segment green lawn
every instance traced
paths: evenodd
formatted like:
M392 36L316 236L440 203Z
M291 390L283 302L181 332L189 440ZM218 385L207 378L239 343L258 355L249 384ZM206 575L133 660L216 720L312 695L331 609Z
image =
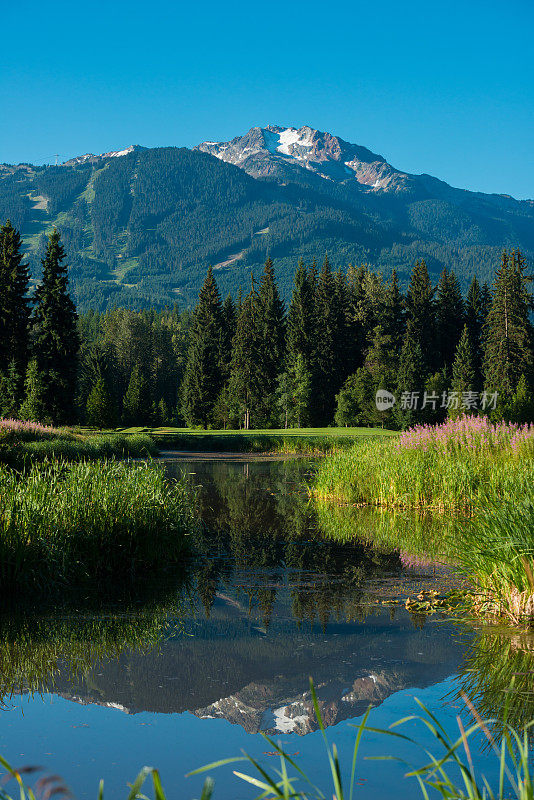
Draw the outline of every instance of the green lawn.
M233 430L211 430L169 427L130 427L116 429L116 432L127 433L148 433L155 436L161 435L170 436L174 435L179 436L254 436L258 435L277 436L302 436L311 437L334 436L365 437L372 436L389 436L394 435L398 432L380 428L358 427L353 428L347 427L309 428L269 429Z
M324 453L347 447L356 440L394 436L395 432L378 428L309 428L245 430L197 430L173 427L129 427L117 429L113 432L124 434L148 434L161 450L170 450L216 452L283 453ZM87 429L77 429L82 433L96 433Z

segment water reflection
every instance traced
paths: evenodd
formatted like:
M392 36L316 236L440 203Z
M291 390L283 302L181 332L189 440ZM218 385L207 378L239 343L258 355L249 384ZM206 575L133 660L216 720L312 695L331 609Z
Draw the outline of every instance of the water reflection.
M376 533L383 523L376 514L318 510L309 502L305 487L311 466L300 461L249 463L185 463L168 466L170 474L186 472L199 491L200 514L206 526L184 576L163 578L138 601L104 603L96 610L87 604L47 615L9 615L0 620L3 645L1 666L3 703L16 703L17 694L35 691L50 691L80 703L98 703L133 713L144 711L164 713L189 711L202 719L223 718L251 732L306 734L316 728L308 690L308 676L314 676L325 721L330 725L355 716L403 688L428 686L458 672L469 635L452 622L408 613L396 600L443 579L433 564L409 563L406 551L376 545Z

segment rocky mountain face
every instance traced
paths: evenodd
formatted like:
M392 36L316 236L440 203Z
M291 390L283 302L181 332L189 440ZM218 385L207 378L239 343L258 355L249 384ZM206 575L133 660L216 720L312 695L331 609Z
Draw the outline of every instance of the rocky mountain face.
M264 128L254 126L244 135L225 143L206 142L199 144L196 149L238 166L255 178L279 178L290 177L295 167L307 170L324 179L339 182L356 182L367 191L403 192L413 190L413 177L394 168L382 157L361 146L349 143L339 137L304 126L299 129L270 125Z
M70 167L88 163L92 165L107 159L121 157L147 149L139 145L131 145L121 150L107 152L97 155L89 153L75 157L63 162L62 166Z
M8 219L21 230L32 277L38 281L48 232L55 226L60 230L68 259L71 286L79 309L103 310L117 306L142 308L194 303L209 264L214 267L223 296L249 284L251 271L259 273L268 255L274 260L281 293L288 301L298 260L321 262L326 251L334 269L365 263L387 275L394 267L405 286L416 258L424 258L435 283L443 267L454 269L465 289L473 276L491 283L503 248L517 247L534 262L534 202L457 189L430 175L413 175L395 168L386 159L361 146L307 126L297 128L271 125L253 128L228 142L205 142L194 148L144 148L138 145L97 155L87 153L58 166L0 165L0 223Z

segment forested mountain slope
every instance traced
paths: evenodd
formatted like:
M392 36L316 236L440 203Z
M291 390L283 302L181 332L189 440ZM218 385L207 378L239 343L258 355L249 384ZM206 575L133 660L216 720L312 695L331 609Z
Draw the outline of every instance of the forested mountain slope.
M213 264L223 293L249 287L251 270L256 271L269 253L275 262L282 292L288 295L298 258L322 260L326 250L335 268L364 261L387 272L394 266L405 281L417 256L426 258L430 272L436 274L446 265L455 269L464 283L475 273L484 281L492 275L503 247L519 246L530 261L534 255L534 202L458 190L430 176L414 176L399 171L366 149L312 129L285 129L272 126L268 129L255 128L230 143L205 143L196 149L132 147L99 156L88 154L58 166L0 165L0 221L8 218L21 229L33 277L38 280L46 232L55 224L60 230L70 264L71 283L79 308L140 307L190 302L196 298L208 264Z

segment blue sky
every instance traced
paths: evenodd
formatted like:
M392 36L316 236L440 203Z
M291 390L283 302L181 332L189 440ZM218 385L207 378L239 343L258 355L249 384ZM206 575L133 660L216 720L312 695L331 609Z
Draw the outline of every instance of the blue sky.
M461 187L534 199L534 113L533 0L463 0L316 2L169 2L165 0L77 3L13 0L2 4L2 44L0 48L0 161L46 163L84 153L120 149L130 144L191 146L203 140L227 140L258 124L307 125L335 133L385 156L396 167L413 172L427 172Z

